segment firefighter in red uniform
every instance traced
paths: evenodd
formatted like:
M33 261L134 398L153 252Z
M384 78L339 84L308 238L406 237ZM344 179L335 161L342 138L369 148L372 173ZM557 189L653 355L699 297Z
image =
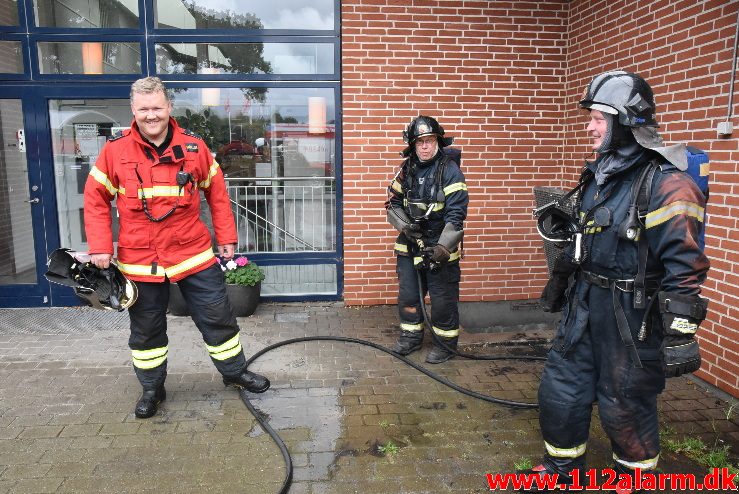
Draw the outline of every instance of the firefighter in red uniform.
M136 282L139 293L138 300L129 310L131 329L129 342L134 369L144 391L135 408L135 415L140 418L152 417L166 396L164 385L167 372L168 341L166 316L170 282L177 282L190 309L194 322L201 332L211 359L223 377L224 384L254 392L265 392L270 384L266 377L248 371L239 336L239 329L228 302L222 270L213 252L211 236L205 224L199 218L201 189L209 203L219 253L225 260L233 257L238 239L223 174L202 139L179 126L170 115L172 107L165 87L159 78L148 77L135 81L131 88L131 106L134 117L131 128L112 137L104 147L87 180L84 195L85 226L92 262L100 268L108 267L113 256L111 202L115 198L120 226L118 241L117 265L127 278Z

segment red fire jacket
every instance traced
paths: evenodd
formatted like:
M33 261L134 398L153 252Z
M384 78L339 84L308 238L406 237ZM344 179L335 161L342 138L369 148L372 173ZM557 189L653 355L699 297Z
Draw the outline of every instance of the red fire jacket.
M115 197L119 220L117 265L130 280L149 282L163 282L166 276L173 282L204 269L217 262L213 252L210 233L200 218L200 190L202 190L210 207L217 245L233 244L237 243L237 233L223 174L204 142L197 136L179 127L175 120L169 118L173 133L170 145L161 156L143 140L134 121L130 129L110 139L103 148L87 179L84 194L84 219L90 254L113 253L111 202ZM176 176L179 171L190 173L194 179L183 186L177 184ZM177 206L168 217L158 222L148 219L144 209L144 201L151 216L158 219Z

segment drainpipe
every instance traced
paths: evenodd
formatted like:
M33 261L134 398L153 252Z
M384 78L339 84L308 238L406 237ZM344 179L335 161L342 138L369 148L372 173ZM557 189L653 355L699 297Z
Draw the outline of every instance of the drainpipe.
M739 11L737 14L737 19L734 45L733 52L731 76L728 91L728 98L727 117L725 122L720 122L718 125L718 132L719 136L727 136L732 134L733 126L731 121L733 114L733 101L735 77L737 68L737 49L739 45Z

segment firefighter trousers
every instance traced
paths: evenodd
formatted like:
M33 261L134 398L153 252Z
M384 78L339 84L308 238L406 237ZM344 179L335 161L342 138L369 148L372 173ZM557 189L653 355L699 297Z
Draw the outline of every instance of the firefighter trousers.
M422 293L429 295L431 302L431 312L432 326L436 335L445 338L456 338L459 334L459 315L458 310L460 271L459 262L443 263L436 270L420 269ZM419 299L418 273L412 257L398 255L396 269L399 282L398 308L400 321L402 330L414 332L423 330L423 317L421 303Z
M639 343L637 333L645 311L633 309L632 293L618 291L641 361L641 368L636 366L619 332L615 313L612 292L607 288L582 285L582 279L571 295L571 300L563 315L543 372L539 390L540 424L546 449L545 466L564 475L574 468L583 468L593 403L597 403L602 425L610 440L615 461L625 468L646 470L655 468L660 450L657 408L657 396L664 388L665 379L660 358L661 337L658 330L651 332L645 341ZM580 336L572 339L566 347L558 347L568 331L581 332Z
M208 352L217 370L224 376L236 376L245 368L246 362L239 338L239 329L226 295L226 288L222 271L217 263L208 268L193 274L179 281L178 285L189 308L192 319L201 333ZM166 280L162 283L136 282L138 290L138 300L129 310L130 322L130 331L129 346L132 352L132 361L137 377L144 388L154 388L164 383L167 373L168 338L166 313L169 300L170 281Z

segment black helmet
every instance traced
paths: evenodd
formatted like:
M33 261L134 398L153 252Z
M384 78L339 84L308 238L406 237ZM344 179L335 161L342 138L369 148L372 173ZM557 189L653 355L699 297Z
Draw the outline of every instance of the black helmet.
M404 156L408 156L415 141L420 137L428 135L436 135L440 148L449 146L454 142L454 137L444 137L445 132L443 128L436 119L426 116L420 115L414 118L403 132L403 141L409 145L401 154Z
M573 240L575 234L580 233L580 227L578 222L573 215L563 209L558 202L554 201L535 210L534 213L538 218L537 223L537 230L541 237L559 247L563 247Z
M605 72L595 77L586 88L585 96L579 103L582 108L597 110L613 115L618 115L618 122L622 125L633 128L644 127L658 127L655 115L655 105L653 91L647 82L638 75L622 71Z
M126 278L116 265L111 263L107 269L100 269L90 262L82 259L87 254L80 254L61 248L51 253L47 262L48 270L44 275L49 281L74 288L76 294L94 308L98 309L122 311L134 304L137 298L137 288L135 284Z

